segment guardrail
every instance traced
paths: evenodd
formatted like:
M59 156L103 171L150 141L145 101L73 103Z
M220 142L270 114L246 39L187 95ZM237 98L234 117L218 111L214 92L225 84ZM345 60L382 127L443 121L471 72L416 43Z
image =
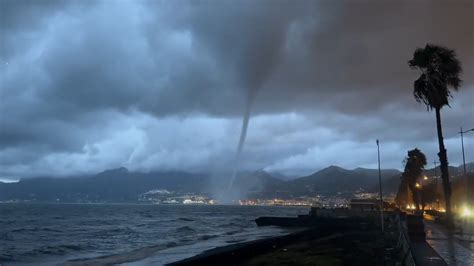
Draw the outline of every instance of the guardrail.
M408 266L414 266L416 265L412 252L408 235L407 230L406 221L405 223L401 221L399 213L398 215L397 213L396 218L397 227L399 235L397 243L397 247L401 252L401 265Z

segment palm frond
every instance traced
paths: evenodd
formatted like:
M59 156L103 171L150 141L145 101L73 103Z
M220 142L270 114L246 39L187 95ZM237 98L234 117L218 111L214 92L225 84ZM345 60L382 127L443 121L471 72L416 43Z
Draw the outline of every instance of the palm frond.
M458 90L462 82L460 75L462 71L461 63L457 58L454 50L449 49L445 47L429 44L428 44L423 48L417 48L414 53L413 57L408 63L411 68L418 69L423 73L414 83L414 96L415 100L426 105L428 110L435 108L441 108L446 105L449 106L449 100L452 96L451 95L450 88L454 90Z

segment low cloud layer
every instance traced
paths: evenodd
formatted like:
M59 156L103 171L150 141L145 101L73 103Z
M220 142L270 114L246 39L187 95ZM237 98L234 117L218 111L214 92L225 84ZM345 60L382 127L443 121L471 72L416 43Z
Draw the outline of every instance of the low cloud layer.
M430 161L436 160L436 132L434 116L412 98L412 85L418 74L406 65L415 48L430 42L443 45L456 50L464 69L462 91L455 93L451 107L443 110L444 129L449 159L455 166L461 162L459 127L474 128L474 26L472 1L338 1L256 1L131 1L115 3L108 1L9 1L0 2L0 77L0 177L6 178L43 175L71 175L95 172L121 166L143 171L156 170L215 171L231 167L246 101L253 96L252 116L242 158L242 169L264 169L292 174L312 171L333 164L349 167L375 167L375 139L381 139L383 166L400 168L407 149L417 147L426 152ZM474 161L474 132L464 135L467 160Z

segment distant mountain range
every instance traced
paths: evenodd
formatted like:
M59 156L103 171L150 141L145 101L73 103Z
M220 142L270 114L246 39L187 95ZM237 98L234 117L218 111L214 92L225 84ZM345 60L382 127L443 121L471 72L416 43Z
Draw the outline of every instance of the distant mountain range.
M136 202L140 194L153 190L162 189L180 194L206 194L211 195L218 187L225 188L228 181L221 179L220 184L216 184L216 179L206 174L195 174L184 172L153 172L147 173L131 172L123 168L108 170L95 175L80 177L68 177L60 178L40 177L21 180L15 183L0 183L0 201L18 200L23 201L33 200L38 201L85 202ZM280 176L263 171L239 173L233 185L239 188L247 197L270 198L291 198L304 196L346 194L353 193L357 191L378 192L378 170L361 168L350 170L335 166L330 166L310 175L289 180L282 180ZM401 172L395 169L382 169L383 194L396 193L400 180ZM462 167L450 167L450 174L455 176L462 172ZM434 176L434 169L429 169L424 173L428 176ZM474 170L474 163L469 163L466 168ZM437 169L438 177L441 172Z
M93 176L60 178L53 178L43 177L27 179L23 179L16 183L0 183L0 201L11 200L18 200L59 201L72 202L84 201L99 202L105 201L116 202L131 202L136 201L139 194L155 189L163 188L169 190L176 191L202 193L202 189L207 181L207 175L192 174L183 172L160 172L144 173L130 172L125 168L117 168L119 169L108 170Z

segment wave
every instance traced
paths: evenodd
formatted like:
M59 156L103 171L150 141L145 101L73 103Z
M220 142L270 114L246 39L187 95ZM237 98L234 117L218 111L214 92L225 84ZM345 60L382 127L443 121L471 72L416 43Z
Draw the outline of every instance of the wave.
M229 244L230 244L242 242L246 241L248 239L233 239L231 240L224 241Z
M194 219L186 218L178 218L178 220L185 221L196 221Z
M44 227L34 227L32 228L20 228L11 230L11 232L17 233L26 232L37 232L41 231L50 232L56 232L60 233L63 232L62 230L50 228Z
M15 240L13 239L15 238L11 235L13 234L7 233L1 233L0 236L0 240L11 241Z
M140 216L148 218L153 218L154 216L154 214L149 212L140 212L140 214L139 212Z
M201 235L199 238L199 240L207 240L219 237L219 235Z
M113 265L132 262L144 259L153 255L159 251L168 248L173 247L178 244L174 242L167 242L169 243L158 245L145 247L119 254L115 254L96 257L90 258L82 258L69 260L65 262L59 265L65 266L88 265Z
M243 232L245 230L240 229L242 230L236 230L225 232L225 235L232 235Z
M114 228L112 229L108 229L101 232L107 235L111 234L115 235L130 234L135 234L138 232L127 226L123 226L121 227Z
M228 222L230 223L226 223L218 225L218 227L222 227L220 228L227 227L243 227L241 228L245 227L245 225L234 223L236 222Z
M193 233L197 231L189 226L183 226L178 228L177 229L176 227L175 232L180 233Z
M47 246L38 250L38 252L46 254L63 254L69 251L79 251L85 249L85 247L80 245L66 244L62 244L64 245L52 246Z
M14 261L14 259L13 255L7 254L0 254L0 262L10 262Z
M76 252L86 250L91 246L80 245L68 244L61 244L59 245L53 245L45 246L20 253L14 254L10 254L7 250L6 253L0 254L0 262L11 262L18 261L25 258L30 258L28 259L40 257L47 255L64 255L71 252Z
M132 206L136 209L131 212L130 206L116 205L94 205L79 205L69 206L52 204L38 214L38 205L21 205L6 217L0 224L0 262L13 261L19 264L35 262L44 265L50 265L54 262L81 258L87 262L127 261L154 256L156 251L169 248L169 251L157 252L157 256L173 258L189 256L191 253L226 244L226 240L235 241L244 238L252 239L278 230L257 229L253 221L253 217L264 214L260 209L256 209L233 207L195 207L189 212L183 212L181 208L165 206ZM79 265L86 265L79 260L70 262ZM73 207L72 212L64 212L66 206L68 210ZM295 209L290 207L287 211L293 213ZM116 256L110 253L123 253ZM0 205L0 213L4 213ZM155 218L145 218L151 215ZM110 256L97 258L104 255Z
M69 252L74 251L78 251L85 250L89 247L87 246L82 245L66 244L60 244L62 245L50 246L45 246L40 248L34 249L23 254L21 255L28 257L42 255L63 255Z

